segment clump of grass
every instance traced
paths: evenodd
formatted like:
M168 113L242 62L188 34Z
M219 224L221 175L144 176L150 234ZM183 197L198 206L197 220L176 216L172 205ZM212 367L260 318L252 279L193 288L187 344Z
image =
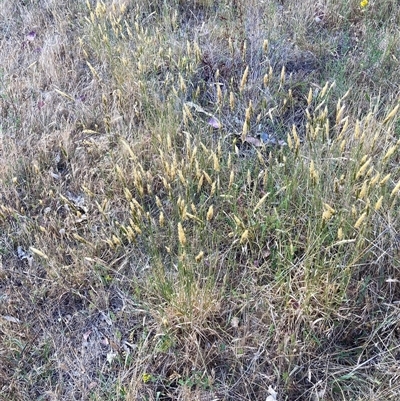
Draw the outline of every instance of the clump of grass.
M28 400L49 397L60 399L265 399L277 392L277 399L394 399L399 390L396 384L397 334L398 216L400 184L399 163L398 101L395 87L392 91L396 42L394 1L378 3L328 2L322 8L306 3L211 2L205 1L136 4L124 1L53 5L3 5L1 27L7 36L0 54L2 61L0 172L0 280L4 292L0 314L4 350L0 367L1 392L9 399ZM348 67L356 62L361 66L354 74ZM13 13L19 17L11 22L5 18Z

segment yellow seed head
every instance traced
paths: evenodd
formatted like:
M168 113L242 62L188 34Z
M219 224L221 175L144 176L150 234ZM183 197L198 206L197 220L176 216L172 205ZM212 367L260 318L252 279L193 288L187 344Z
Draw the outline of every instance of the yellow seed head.
M201 55L202 53L198 43L196 42L194 42L194 51L196 55L196 59L199 60L201 59Z
M389 158L393 155L397 148L397 144L389 148L385 155L383 159L383 163L386 163Z
M364 199L367 194L369 187L368 180L367 180L365 181L364 181L363 185L358 195L358 199Z
M117 165L115 166L117 174L119 178L119 179L124 180L125 178L125 176L123 172L122 171L122 170L119 165Z
M204 179L204 175L201 175L200 179L199 180L197 188L197 192L200 192L201 189L203 184Z
M249 71L249 66L246 67L241 80L239 91L241 92L243 91L245 86L247 82Z
M358 171L356 175L356 179L357 179L364 175L367 168L371 162L371 158L370 158L364 162ZM361 162L363 162L363 158Z
M208 173L207 172L203 170L203 173L204 177L208 183L209 184L211 185L212 184L212 180Z
M170 150L172 149L172 145L171 136L168 132L167 137L167 150L171 151Z
M341 136L345 133L347 129L349 124L349 120L348 116L344 118L341 122L341 123L344 122L343 126L339 135L340 136Z
M220 171L220 167L218 158L216 154L214 152L213 157L213 166L215 171L218 172Z
M125 197L129 203L131 201L133 197L132 194L128 188L124 188L124 191Z
M243 43L242 52L242 60L244 61L246 60L247 48L247 41L246 39Z
M268 47L269 43L267 39L265 39L263 43L263 52L266 53L267 53L268 49Z
M246 242L247 242L249 235L249 231L250 230L246 229L241 236L240 243L241 244L245 243Z
M187 219L187 206L183 204L180 211L181 216L181 220L184 221Z
M309 106L311 104L313 96L312 88L310 88L309 91L307 99L307 105Z
M208 210L207 212L206 219L207 221L211 221L211 220L213 217L214 212L213 209L213 205L211 205Z
M371 179L370 183L371 187L374 187L378 181L380 177L380 173L379 172Z
M193 115L191 111L190 110L189 106L185 103L183 106L183 111L184 115L186 115L189 120L192 121L193 121Z
M400 190L400 179L399 181L396 185L392 191L390 196L392 197L393 196L397 194Z
M229 100L230 110L233 111L234 111L235 107L235 99L234 94L231 90Z
M263 78L263 81L264 87L267 87L269 82L269 75L267 74L265 74Z
M250 188L253 180L252 179L252 175L250 169L248 169L247 172L246 176L247 182L247 184Z
M336 121L336 125L338 125L341 121L344 113L345 107L345 105L344 105L340 107L341 108L337 110ZM340 106L340 101L339 99L338 106Z
M250 103L249 107L246 108L245 115L245 120L247 124L250 124L251 114L252 110L252 106Z
M314 184L318 183L319 179L319 174L315 167L313 160L312 160L310 164L309 170L310 174L310 177Z
M235 215L233 217L237 226L242 228L243 230L245 227L242 221Z
M342 100L346 99L349 95L351 91L350 88L341 99Z
M184 187L188 186L187 185L187 183L185 179L181 170L178 170L178 175L179 179Z
M249 124L246 120L243 125L242 131L242 135L241 138L243 142L244 142L247 136L247 134L249 130Z
M326 221L330 220L333 215L334 215L335 211L329 204L325 203L324 206L324 211L322 215L322 219L325 221Z
M359 229L362 224L364 221L367 215L367 212L362 213L361 215L356 222L354 226L354 228Z
M345 149L346 145L346 141L347 140L343 139L340 145L340 152L343 153Z
M399 109L400 105L399 103L386 117L383 122L383 124L384 124L391 120L396 114Z
M390 179L391 175L391 173L387 174L380 182L380 186L381 186L385 185L388 180Z
M323 221L327 221L331 218L333 214L328 210L324 210L323 215L322 213L322 217Z
M39 256L45 259L48 259L48 256L44 253L38 249L33 247L28 248L34 253Z
M163 212L160 212L159 217L159 223L161 227L163 227L165 223L165 220Z
M295 149L297 153L298 152L300 145L300 138L297 132L296 126L294 125L293 124L292 133L295 145Z
M185 92L187 88L184 80L181 74L179 74L180 88L181 91L184 92Z
M228 187L230 189L232 187L234 179L234 172L235 171L231 170L230 175Z
M330 82L326 82L326 83L321 92L319 96L321 97L319 98L323 98L326 94L328 89L329 83Z
M266 193L258 202L254 208L253 211L254 214L265 202L270 193Z
M288 131L287 138L287 143L290 150L293 150L293 142L290 134Z
M216 182L213 182L211 186L210 195L210 197L214 195L216 191Z
M266 169L263 174L263 187L265 188L267 186L268 180L268 172Z
M283 66L281 71L280 80L280 84L283 85L285 81L285 66Z
M184 247L186 244L186 236L183 228L181 223L179 221L178 226L178 235L179 241L182 247Z
M134 224L133 226L132 224L132 227L137 234L141 234L142 232L139 226Z
M196 262L200 262L203 258L204 256L204 252L202 251L200 252L199 252L197 256L195 258Z
M381 196L376 203L374 207L375 211L381 210L380 209L382 206L383 200L383 196Z
M337 234L337 237L339 241L343 240L344 236L344 235L342 227L339 227Z
M220 85L217 85L217 104L220 105L222 104L223 97L221 87Z
M121 245L121 242L119 238L114 235L112 237L112 241L115 246L117 246Z

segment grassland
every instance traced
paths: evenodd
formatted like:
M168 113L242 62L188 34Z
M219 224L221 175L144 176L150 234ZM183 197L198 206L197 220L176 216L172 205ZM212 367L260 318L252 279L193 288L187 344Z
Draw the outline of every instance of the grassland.
M346 1L202 0L139 1L2 0L0 10L0 399L9 401L56 400L224 400L316 400L400 400L400 152L399 90L400 8L397 0Z

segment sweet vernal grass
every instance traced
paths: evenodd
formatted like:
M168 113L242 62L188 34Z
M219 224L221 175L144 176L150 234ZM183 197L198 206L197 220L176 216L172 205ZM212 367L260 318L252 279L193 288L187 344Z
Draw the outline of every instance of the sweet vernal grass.
M7 399L30 400L47 395L56 399L130 400L173 399L284 399L331 400L397 399L397 325L400 184L399 161L398 15L397 1L329 1L317 6L312 2L205 1L137 2L119 0L38 4L3 3L0 16L5 38L1 48L0 203L0 279L4 294L0 308L2 338L5 346L0 366L1 392Z

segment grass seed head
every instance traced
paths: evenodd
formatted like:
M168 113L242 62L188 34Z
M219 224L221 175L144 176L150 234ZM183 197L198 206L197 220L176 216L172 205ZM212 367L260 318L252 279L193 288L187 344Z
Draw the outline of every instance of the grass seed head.
M268 51L269 43L267 39L266 38L263 42L263 52L266 54Z
M186 244L186 237L185 232L182 226L181 222L179 222L178 225L178 236L179 242L183 248Z
M211 197L215 194L217 186L217 182L214 181L211 185L210 196Z
M383 122L383 124L385 124L387 123L394 118L394 117L398 111L400 106L400 104L398 104L386 117Z
M285 65L283 65L281 70L280 79L280 83L281 87L285 82L285 80L286 70Z
M366 196L369 188L369 184L368 180L365 180L360 191L358 195L358 199L364 199Z
M313 92L311 87L310 87L307 99L307 104L309 107L311 103L313 98Z
M362 224L366 218L367 216L367 212L363 212L358 219L354 225L354 226L355 229L359 229Z
M398 147L397 144L389 148L384 157L382 161L384 162L382 163L386 163L390 157L394 154Z
M319 174L315 167L314 162L315 161L311 160L309 169L310 177L313 183L316 184L318 183L319 179Z
M218 83L217 86L217 103L218 105L222 105L223 100L223 96L222 92L221 87Z
M378 171L377 174L371 179L370 184L371 187L374 187L379 180L380 176L380 174Z
M195 258L196 262L201 262L204 256L204 252L202 251L200 251L196 256Z
M371 162L372 159L370 158L364 162L363 161L365 157L365 155L361 161L362 162L363 162L362 166L361 166L356 174L356 179L358 179L364 175L366 170Z
M287 138L287 144L289 149L292 150L294 149L292 148L294 148L292 139L290 134L288 131Z
M325 203L324 204L324 210L322 216L323 221L326 221L330 220L335 213L335 211L329 204Z
M233 92L231 90L229 98L229 102L230 110L233 112L235 108L235 97Z
M240 244L243 244L247 242L249 237L249 231L247 228L242 234L240 240Z
M165 220L163 212L160 212L159 217L159 223L161 227L163 227L165 223Z
M270 194L271 193L266 193L258 202L255 207L254 206L253 213L254 213L264 204L267 198Z
M208 210L207 212L206 219L207 221L211 221L213 217L214 213L213 205L211 205Z
M234 181L235 175L233 170L231 170L229 180L228 188L230 189L232 186Z
M202 174L199 179L197 187L197 192L200 193L203 183L204 179L204 175Z
M246 85L249 73L249 66L246 66L245 70L244 71L243 76L242 76L239 89L240 93L242 93Z
M41 257L46 260L50 258L43 252L36 248L32 247L28 248L35 254Z
M381 209L383 201L383 196L381 196L376 203L374 207L375 211L379 211Z
M382 179L379 184L381 185L379 186L384 186L386 183L390 178L391 177L391 173L389 173L383 178Z
M218 158L216 154L214 152L213 154L213 167L216 172L220 172L220 166Z
M393 189L390 196L392 197L398 194L400 190L400 179Z

